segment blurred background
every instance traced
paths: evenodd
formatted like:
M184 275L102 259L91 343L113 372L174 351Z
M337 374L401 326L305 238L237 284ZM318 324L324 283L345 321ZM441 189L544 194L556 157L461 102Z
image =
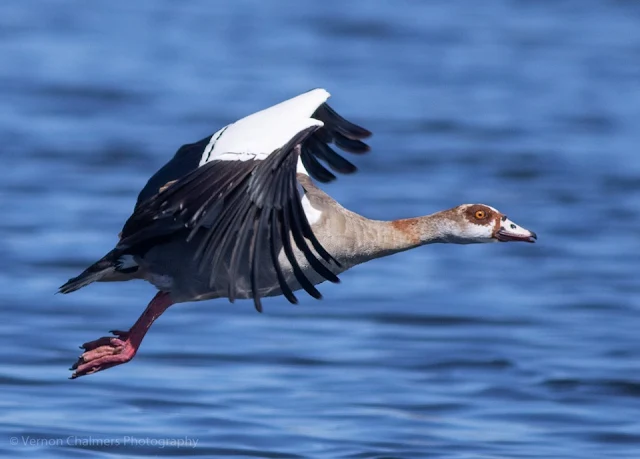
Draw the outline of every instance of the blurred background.
M171 456L297 458L640 458L640 290L637 271L640 248L640 2L617 0L511 1L504 0L300 1L50 1L36 2L8 0L0 8L0 455L10 457L67 458ZM489 203L539 235L539 244L434 245L371 262L342 275L342 285L322 285L323 302L304 297L297 307L280 298L265 300L265 314L256 314L250 301L181 304L169 310L154 326L133 363L70 382L67 368L77 359L79 344L133 324L155 291L143 282L95 285L69 296L53 295L58 286L110 250L146 179L171 157L180 145L198 140L234 120L315 87L326 87L332 94L331 105L345 117L374 131L371 154L353 159L360 172L323 188L345 206L371 218L390 219L426 214L467 202ZM158 446L172 439L190 439L197 447Z

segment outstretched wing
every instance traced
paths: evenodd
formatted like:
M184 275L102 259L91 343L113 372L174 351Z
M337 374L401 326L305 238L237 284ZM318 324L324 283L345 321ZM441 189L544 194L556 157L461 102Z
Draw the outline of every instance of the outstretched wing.
M333 110L326 102L330 95L325 89L315 89L248 116L221 129L212 135L194 143L183 145L176 153L173 158L151 177L139 195L136 207L157 193L159 189L212 160L225 159L262 158L284 145L289 139L289 125L303 119L313 118L323 122L323 126L305 140L302 145L302 161L307 173L317 180L324 183L334 180L336 176L328 169L345 174L356 172L356 167L341 156L328 145L333 144L346 152L361 154L369 151L369 146L361 141L370 136L371 132L345 119Z
M370 148L360 140L369 136L371 132L344 119L325 103L330 94L322 89L315 89L235 122L201 141L181 147L172 160L155 174L140 193L134 212L125 225L118 248L124 252L141 251L164 237L186 237L191 241L197 233L203 236L195 255L200 271L208 273L211 285L223 262L229 265L229 298L232 302L236 297L237 278L248 247L251 286L256 309L261 310L260 298L257 286L261 255L267 246L271 265L261 269L273 268L284 296L293 303L298 301L285 279L278 257L281 247L292 268L294 276L302 288L315 298L322 297L314 285L304 274L295 257L291 239L315 271L329 281L338 282L338 278L321 261L337 263L320 244L313 233L302 208L296 180L296 172L307 173L324 183L336 178L328 168L341 173L352 173L357 169L330 147L329 142L350 153L365 153Z
M258 285L258 271L265 268L260 258L266 243L270 257L269 263L274 270L283 293L290 302L298 302L285 279L278 258L281 246L298 282L312 297L321 298L320 293L304 274L294 255L291 238L317 273L329 280L337 283L338 279L313 253L307 242L324 261L335 261L316 239L304 214L297 186L296 175L297 162L301 152L301 144L322 126L322 122L309 118L306 123L286 144L263 159L248 159L243 161L219 160L209 162L188 174L163 191L139 206L125 225L118 249L126 249L185 229L189 230L187 240L192 239L200 230L204 233L196 253L200 270L208 272L211 285L223 259L229 264L229 298L232 302L236 297L236 284L242 252L249 246L250 278L255 306L260 312L261 306Z

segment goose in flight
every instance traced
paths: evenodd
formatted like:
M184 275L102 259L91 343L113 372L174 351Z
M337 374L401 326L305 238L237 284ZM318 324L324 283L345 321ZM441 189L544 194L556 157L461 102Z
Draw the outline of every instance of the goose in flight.
M90 374L130 361L135 355L149 327L168 307L177 303L218 298L252 299L257 310L262 312L261 297L282 295L291 303L298 302L294 291L303 290L316 299L322 296L315 286L325 281L339 282L337 275L360 263L431 243L535 242L536 234L513 223L495 208L481 204L466 204L426 216L390 221L371 220L346 209L317 187L311 179L326 183L336 178L333 173L355 173L356 167L335 151L330 144L348 153L364 154L370 149L362 140L372 135L369 131L342 118L326 102L330 94L323 89L315 89L244 118L197 142L182 146L171 160L152 176L140 193L133 213L125 223L115 248L83 272L60 287L60 293L70 293L93 282L120 281L143 278L159 290L132 328L82 344L83 353L72 367L72 378Z

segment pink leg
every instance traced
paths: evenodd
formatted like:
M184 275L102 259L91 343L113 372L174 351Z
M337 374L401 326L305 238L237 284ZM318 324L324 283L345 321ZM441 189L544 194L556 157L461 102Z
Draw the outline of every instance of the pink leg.
M74 372L71 379L90 374L130 361L135 355L145 335L154 321L173 303L168 292L158 292L149 304L143 313L129 331L111 331L117 337L104 337L86 343L81 346L85 351L71 368Z

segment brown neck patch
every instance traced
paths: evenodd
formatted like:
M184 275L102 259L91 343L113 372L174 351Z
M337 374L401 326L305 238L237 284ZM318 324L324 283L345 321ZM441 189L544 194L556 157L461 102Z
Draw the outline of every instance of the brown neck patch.
M397 231L405 236L408 241L413 244L419 244L421 240L420 233L420 222L419 218L409 218L405 219L395 220L391 222L391 226Z

